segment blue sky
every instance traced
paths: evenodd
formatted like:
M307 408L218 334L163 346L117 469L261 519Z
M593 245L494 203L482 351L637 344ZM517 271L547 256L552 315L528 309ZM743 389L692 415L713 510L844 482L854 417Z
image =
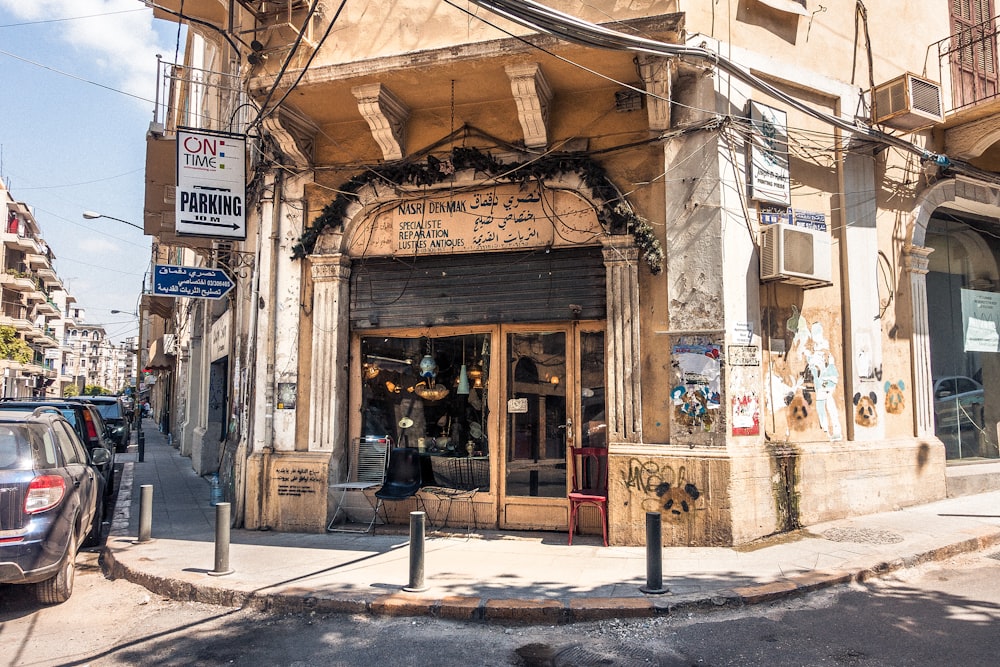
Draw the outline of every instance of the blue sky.
M110 219L84 220L81 213L87 209L142 225L144 185L145 134L153 114L157 53L167 62L174 62L178 40L176 24L152 19L152 11L139 0L0 0L0 174L14 198L32 206L43 235L56 256L55 269L86 314L86 322L104 324L111 339L118 340L137 334L136 318L109 312L113 310L135 313L150 256L150 240L140 230Z

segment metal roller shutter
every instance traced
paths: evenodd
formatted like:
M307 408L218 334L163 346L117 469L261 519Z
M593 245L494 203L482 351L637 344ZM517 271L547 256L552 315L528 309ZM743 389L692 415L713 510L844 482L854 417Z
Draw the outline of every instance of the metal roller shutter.
M354 329L412 327L496 323L520 323L605 318L605 271L601 247L587 247L560 250L399 258L367 258L353 262L351 282L351 322Z

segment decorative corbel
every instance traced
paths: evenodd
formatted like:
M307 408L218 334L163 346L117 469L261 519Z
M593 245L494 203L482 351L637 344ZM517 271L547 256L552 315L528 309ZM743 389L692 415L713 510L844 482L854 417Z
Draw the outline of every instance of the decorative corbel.
M359 111L369 124L373 137L380 147L385 160L397 160L403 158L404 131L405 123L409 115L409 109L387 88L379 83L353 87L352 92L357 100Z
M664 131L670 129L670 106L672 83L673 63L671 59L648 55L639 55L638 60L639 69L647 94L647 112L650 131Z
M283 155L291 160L297 168L310 168L313 164L315 138L318 132L318 126L309 119L283 106L278 108L276 112L267 116L263 122L264 127L276 142Z
M523 129L525 145L531 148L545 148L547 144L547 127L552 91L538 63L526 63L517 65L509 65L505 69L511 83L511 89L517 105L520 123Z

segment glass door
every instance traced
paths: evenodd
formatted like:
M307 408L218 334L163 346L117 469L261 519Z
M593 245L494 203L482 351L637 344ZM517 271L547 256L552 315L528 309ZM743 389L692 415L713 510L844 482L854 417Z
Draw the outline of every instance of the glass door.
M566 331L507 333L507 448L504 495L538 498L561 498L566 496L566 434L568 421L567 408L567 390Z
M500 528L519 529L564 530L568 524L568 446L606 446L604 391L605 380L604 322L593 322L504 332L504 441L506 446L501 479Z

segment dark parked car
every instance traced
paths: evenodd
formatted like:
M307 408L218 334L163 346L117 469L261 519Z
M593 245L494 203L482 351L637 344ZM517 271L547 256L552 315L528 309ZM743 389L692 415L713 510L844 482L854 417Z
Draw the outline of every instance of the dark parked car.
M68 422L59 414L48 408L41 408L29 413L11 411L0 413L0 583L34 584L38 600L45 605L65 602L72 593L78 548L100 541L103 501L103 482L97 468L110 462L111 454L107 449L97 448L88 452Z
M115 460L115 444L109 432L109 428L104 422L97 407L80 401L64 399L29 399L5 398L0 401L0 418L6 410L29 412L41 407L46 407L58 410L69 423L89 451L100 448L110 449L111 456L108 462L100 466L100 471L106 496L111 496L114 490Z
M115 443L116 451L125 452L129 446L131 424L128 413L120 396L78 396L77 400L95 405L98 409L104 422L109 428L112 439Z

